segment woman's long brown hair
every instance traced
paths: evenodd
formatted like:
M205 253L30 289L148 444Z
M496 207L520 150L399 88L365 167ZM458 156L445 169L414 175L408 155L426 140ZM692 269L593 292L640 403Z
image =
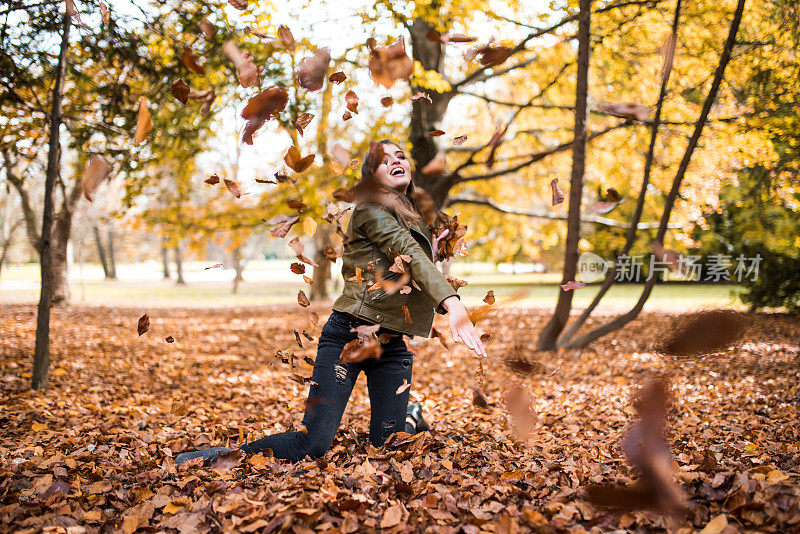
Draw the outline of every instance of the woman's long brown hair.
M415 187L413 181L413 167L412 176L406 189L403 193L379 183L375 176L375 171L380 164L385 153L384 145L394 145L400 147L395 142L388 139L384 139L378 142L371 142L369 151L365 157L361 167L361 178L352 189L354 194L356 204L374 204L384 206L395 215L404 227L409 228L418 222L424 220L415 197Z

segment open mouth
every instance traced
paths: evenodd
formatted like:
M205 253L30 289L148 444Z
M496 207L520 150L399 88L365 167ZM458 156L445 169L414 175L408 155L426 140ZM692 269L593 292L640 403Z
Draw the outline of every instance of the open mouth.
M404 169L400 168L395 168L397 169L392 170L390 174L393 176L397 176L404 175L405 173Z

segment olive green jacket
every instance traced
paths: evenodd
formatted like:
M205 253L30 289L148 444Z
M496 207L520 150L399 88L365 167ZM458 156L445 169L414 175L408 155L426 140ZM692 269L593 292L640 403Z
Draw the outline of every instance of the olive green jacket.
M441 305L444 299L454 295L460 297L433 262L432 239L431 231L423 221L409 229L404 228L390 211L380 206L369 204L359 204L353 210L346 231L351 239L344 245L342 259L342 273L345 283L342 295L334 302L333 309L351 314L389 329L416 336L430 337L435 312L442 314L448 313ZM403 275L387 270L393 265L393 252L411 256L411 263L402 263L421 290L414 288L407 294L396 293L389 295L381 289L366 291L376 281L366 267L370 261L377 260L373 265L377 271L383 270L383 279L392 280ZM356 275L355 267L361 268L364 281L360 284L347 280ZM407 322L402 308L407 305L412 322Z

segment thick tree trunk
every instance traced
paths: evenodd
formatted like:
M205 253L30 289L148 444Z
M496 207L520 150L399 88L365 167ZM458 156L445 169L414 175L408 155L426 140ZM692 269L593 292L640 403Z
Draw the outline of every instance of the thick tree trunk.
M177 275L176 284L180 285L184 285L186 283L183 276L182 263L182 259L181 252L179 244L175 246L174 245L173 250L175 259L176 269Z
M712 83L679 166L670 191L667 197L655 240L662 243L667 230L671 212L678 195L679 189L708 118L710 110L715 100L724 75L724 71L731 58L733 48L745 5L745 0L738 0L737 5ZM637 317L643 308L651 293L657 278L653 275L645 284L642 294L632 309L622 315L576 339L564 344L565 348L579 348L587 346L591 342L620 328Z
M315 250L313 260L320 266L314 268L312 275L312 284L310 294L310 300L314 301L325 300L329 298L327 285L327 281L331 278L331 273L330 262L324 254L324 247L326 243L331 243L335 230L335 225L328 223L319 223L314 236Z
M51 301L53 306L59 305L68 304L71 298L70 273L70 265L71 261L70 254L71 216L65 217L62 216L57 219L53 229L52 245L53 292Z
M54 293L53 258L51 243L54 214L54 204L53 195L60 168L60 132L63 92L69 42L70 15L65 11L62 17L62 38L52 97L48 158L48 164L45 183L40 250L41 290L37 313L37 324L33 364L32 385L33 390L47 389L49 382L49 353L50 310Z
M103 269L105 278L108 279L110 278L110 273L106 256L105 248L102 242L99 229L96 223L93 228L93 232L98 253L99 258Z
M165 236L162 240L161 251L162 263L163 275L163 279L170 279L171 277L169 265L169 249L167 245L167 239Z
M108 265L109 271L106 277L110 279L117 279L116 265L115 260L114 237L114 227L110 223L107 231L108 239Z
M581 205L586 154L588 77L590 57L590 43L591 0L580 0L579 5L577 74L574 137L572 152L572 163L564 263L562 278L562 284L575 279L579 254L578 245L580 239ZM537 350L555 350L556 342L569 317L574 292L561 290L559 294L555 312L542 331L538 340Z

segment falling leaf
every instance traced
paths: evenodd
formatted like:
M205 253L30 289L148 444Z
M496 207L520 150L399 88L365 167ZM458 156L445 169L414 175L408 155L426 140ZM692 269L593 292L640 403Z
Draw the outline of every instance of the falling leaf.
M551 188L552 192L552 205L554 206L559 204L563 202L565 197L563 193L560 189L558 183L558 178L553 178L550 183Z
M238 449L234 449L228 452L223 452L215 456L211 462L209 467L218 472L226 472L240 465L245 456L244 452ZM229 3L236 1L240 0L229 0Z
M445 134L446 133L442 130L436 129L438 130L434 130L427 132L429 136L436 137L441 136Z
M480 338L481 342L486 343L491 339L491 335L487 333L485 333L480 336Z
M303 347L299 332L295 329L293 329L294 334L296 342L299 346L300 348L304 348Z
M640 121L646 121L649 117L652 111L651 107L637 103L627 102L620 102L616 103L608 102L602 102L598 104L598 109L613 116Z
M328 79L331 82L335 84L339 84L343 82L347 79L347 77L344 72L340 71L338 71L331 74Z
M471 389L473 393L473 405L486 409L489 407L487 400L480 390L476 388L472 387Z
M402 308L406 322L411 323L413 323L409 310L407 306L408 305L403 305Z
M354 113L358 113L357 109L358 107L359 99L357 95L354 91L350 90L345 94L345 99L347 103L347 109Z
M464 134L462 135L454 138L453 141L453 145L456 146L462 145L467 139L468 138L468 134Z
M311 236L315 234L317 226L317 222L311 217L306 217L303 222L303 229L306 235Z
M182 103L187 104L190 91L190 87L186 82L179 78L172 83L171 88L171 92L174 97Z
M101 12L101 16L105 24L109 24L110 22L110 11L106 4L100 1L99 6Z
M303 135L303 131L308 125L311 121L315 115L308 113L302 113L292 123L301 135Z
M181 56L183 62L186 67L193 73L205 76L206 73L204 68L199 62L197 57L189 46L184 46Z
M259 69L254 63L252 54L248 51L241 51L234 41L230 40L222 45L222 50L234 64L237 73L237 77L241 86L245 88L257 85L259 84Z
M280 25L278 28L278 36L281 42L290 52L294 52L296 47L295 40L289 28L285 25Z
M305 210L309 207L299 199L287 199L286 202L287 206L300 212Z
M252 136L269 118L285 108L288 101L288 94L284 88L276 86L271 86L250 99L245 107L241 112L241 116L247 121L242 138L246 144L252 145Z
M681 317L669 335L658 348L659 352L675 356L691 356L721 352L741 341L750 320L746 314L732 310L709 310Z
M211 266L204 268L204 270L207 270L217 268L222 268L223 266L223 264L222 263L218 263Z
M565 291L573 290L575 289L579 289L587 285L583 282L579 281L569 281L566 283L561 285L562 289Z
M305 267L302 263L294 262L290 264L290 270L295 274L301 274L305 273Z
M353 276L347 279L348 282L352 282L356 283L361 287L364 280L361 275L362 271L359 267L355 267L355 272L357 273Z
M319 317L317 313L315 312L311 312L309 319L314 325L318 325L319 321Z
M167 336L165 339L166 342L169 343L174 343L175 340L173 336Z
M359 325L355 327L350 329L350 332L355 332L359 338L370 338L375 337L376 333L380 328L380 324L370 324L366 325Z
M441 34L435 30L429 30L426 34L427 39L434 42L438 42L443 44L452 43L463 43L476 41L479 38L460 34Z
M215 89L209 89L201 91L190 90L188 97L193 100L202 102L203 104L200 111L202 115L208 114L213 103L216 97L216 93Z
M279 215L274 217L268 221L264 221L269 225L278 225L270 231L270 233L273 237L284 238L293 225L299 221L299 216L293 216Z
M331 57L329 48L321 48L314 55L301 61L297 69L296 78L300 86L309 91L314 91L322 89Z
M284 158L285 163L296 172L300 173L306 170L313 164L315 157L313 154L303 157L301 155L298 149L293 145L288 150Z
M309 285L313 285L313 279L305 275L302 275L304 282Z
M430 104L431 102L432 104L432 100L430 97L428 93L423 92L419 91L412 95L411 100L413 101L418 100L423 98L428 100Z
M304 245L300 242L299 238L295 237L288 244L291 249L296 253L294 254L301 254L304 250Z
M353 117L352 116L351 112L349 110L345 110L345 111L342 116L342 118L345 122L346 121Z
M394 101L394 99L390 96L386 96L380 99L380 101L383 107L388 107L392 105Z
M399 79L407 79L412 75L414 66L414 61L406 54L404 40L401 36L396 42L386 46L371 48L368 67L371 76L375 82L382 85L387 89L391 88L395 81Z
M153 125L151 115L147 107L147 99L142 95L139 100L139 108L137 116L137 125L134 138L134 146L137 146L145 140L152 129Z
M230 5L236 9L242 11L246 9L248 4L248 0L228 0L229 5Z
M341 364L351 363L363 361L367 359L379 359L383 351L380 339L366 339L358 338L345 344L340 355L339 360Z
M533 427L536 418L534 408L533 399L529 393L523 388L519 386L513 386L505 390L503 397L504 408L510 417L518 438L522 441L527 440Z
M140 317L138 321L137 328L138 336L140 336L148 331L150 326L150 322L148 314L144 314L144 315Z
M210 185L215 185L219 183L220 179L218 175L217 174L213 174L208 178L204 181L204 182Z
M445 275L445 276L447 280L450 284L456 291L461 287L468 285L468 281L458 279L454 277L447 275Z
M102 181L106 178L113 168L105 159L98 155L92 155L89 159L85 168L81 184L83 197L90 202L92 202L94 192Z
M445 170L445 160L444 153L438 152L421 170L420 172L425 175L437 175L444 174Z
M491 305L495 303L495 297L494 292L493 290L489 290L483 299L483 301L487 304Z
M200 27L204 36L207 41L210 41L216 34L218 30L216 26L205 18L200 22Z
M297 297L298 302L301 306L306 307L310 305L310 303L304 292L300 290Z
M490 150L486 163L487 168L491 169L495 162L495 156L497 149L502 141L503 133L503 129L501 124L498 120L495 130L492 137L489 142Z
M235 181L227 179L224 179L224 182L227 188L236 198L240 198L242 195L239 185Z

